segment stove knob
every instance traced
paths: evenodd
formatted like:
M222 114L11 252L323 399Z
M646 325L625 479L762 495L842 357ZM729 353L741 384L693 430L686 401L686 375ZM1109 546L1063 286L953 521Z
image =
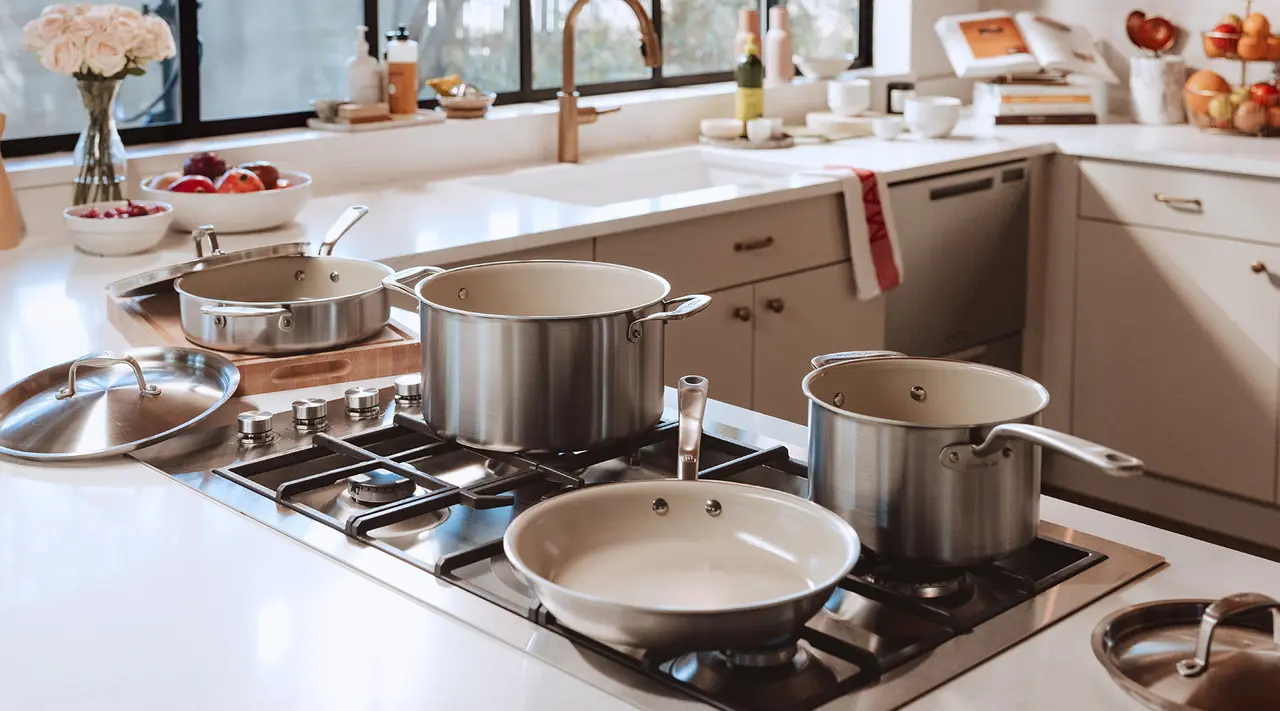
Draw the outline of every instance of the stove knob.
M324 399L312 397L293 401L292 408L294 425L297 429L305 431L322 429L327 426L328 405Z
M409 374L395 379L395 397L396 401L406 404L419 404L422 400L422 379L420 374Z
M245 442L262 442L269 438L273 430L273 414L268 411L246 411L237 416L237 427L239 438Z
M371 387L364 386L347 389L344 394L346 410L349 415L357 417L365 417L377 414L380 406L379 389Z

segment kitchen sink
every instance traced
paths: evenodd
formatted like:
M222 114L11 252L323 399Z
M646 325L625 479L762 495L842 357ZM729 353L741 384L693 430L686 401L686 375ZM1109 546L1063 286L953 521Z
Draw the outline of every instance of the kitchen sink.
M766 191L789 186L796 168L689 147L685 148L592 160L577 164L557 164L475 179L474 183L492 189L581 206L601 206L708 190L731 193Z

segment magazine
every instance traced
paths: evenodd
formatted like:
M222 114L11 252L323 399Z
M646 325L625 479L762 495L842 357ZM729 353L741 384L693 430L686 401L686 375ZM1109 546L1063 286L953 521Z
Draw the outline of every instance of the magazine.
M1093 38L1084 26L1068 25L1032 12L990 11L986 12L943 17L934 24L947 56L957 76L964 78L988 78L1000 76L1052 72L1089 76L1110 83L1119 81L1095 48Z

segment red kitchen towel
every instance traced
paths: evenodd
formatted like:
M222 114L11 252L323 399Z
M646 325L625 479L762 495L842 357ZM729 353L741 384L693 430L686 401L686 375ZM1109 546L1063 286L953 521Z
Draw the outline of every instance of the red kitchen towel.
M869 300L901 284L903 279L903 264L892 213L889 205L887 188L872 171L848 166L827 166L826 170L841 174L856 294L859 299Z

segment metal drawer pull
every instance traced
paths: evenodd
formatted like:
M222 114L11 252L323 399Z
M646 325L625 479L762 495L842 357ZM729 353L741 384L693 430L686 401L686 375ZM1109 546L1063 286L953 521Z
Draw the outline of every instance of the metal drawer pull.
M732 312L732 316L743 322L750 322L752 315L751 308L744 306L735 308Z
M774 298L766 300L765 304L766 308L774 313L782 313L785 308L785 302L779 298Z
M1251 264L1251 271L1256 274L1260 274L1264 273L1268 271L1268 267L1264 262L1260 261L1256 261Z
M1185 198L1168 196L1161 193L1155 193L1153 198L1157 201L1175 207L1193 207L1198 210L1203 210L1203 204L1201 200L1197 198Z
M733 248L735 252L754 251L764 249L773 245L775 240L772 236L768 236L761 239L739 242L735 242Z

